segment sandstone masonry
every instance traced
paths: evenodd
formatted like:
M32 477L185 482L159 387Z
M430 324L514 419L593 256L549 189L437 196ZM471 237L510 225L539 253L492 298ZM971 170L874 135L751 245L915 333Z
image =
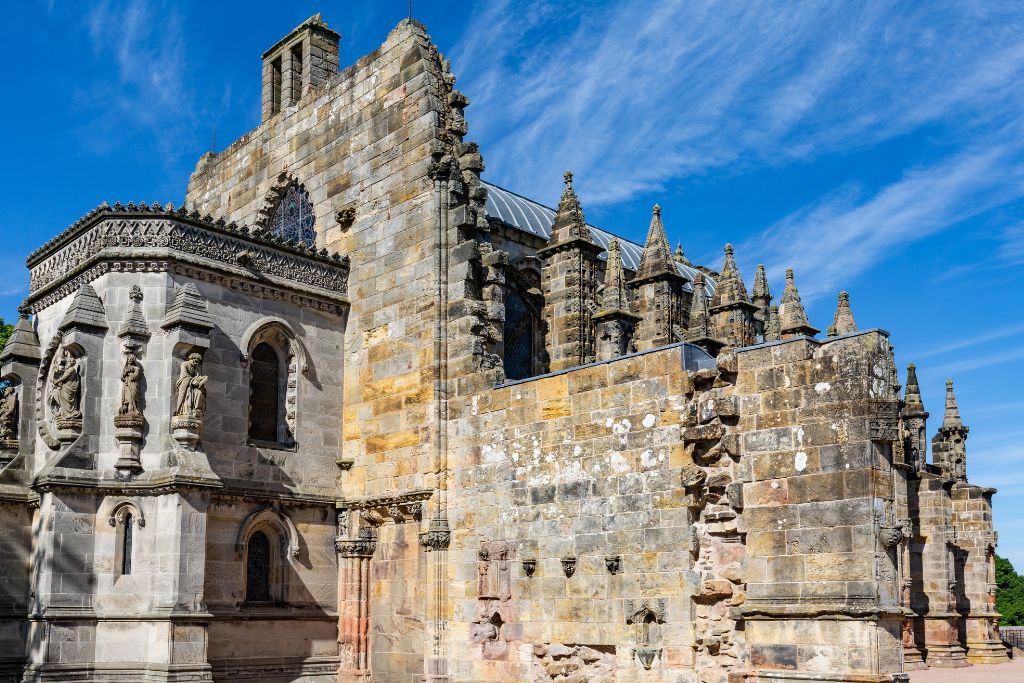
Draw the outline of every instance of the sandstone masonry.
M808 320L791 270L778 306L760 267L749 293L728 244L718 271L673 253L657 206L642 246L590 226L568 172L555 209L480 180L485 163L462 114L469 102L421 24L403 20L373 53L338 72L338 35L316 15L289 33L263 55L262 123L223 151L200 158L181 207L115 203L94 209L28 258L30 294L0 362L0 681L322 681L396 683L459 681L712 683L905 680L905 669L1005 661L994 603L992 490L968 482L965 427L951 386L928 460L927 414L912 364L902 390L887 332L857 328L846 292L823 339Z

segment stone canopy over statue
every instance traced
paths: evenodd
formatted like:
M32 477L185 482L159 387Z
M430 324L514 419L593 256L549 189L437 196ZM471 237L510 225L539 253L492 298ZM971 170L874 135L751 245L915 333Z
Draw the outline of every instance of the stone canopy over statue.
M197 353L192 353L182 365L176 384L176 399L174 416L201 419L205 411L206 399L206 384L208 377L199 374L202 357Z

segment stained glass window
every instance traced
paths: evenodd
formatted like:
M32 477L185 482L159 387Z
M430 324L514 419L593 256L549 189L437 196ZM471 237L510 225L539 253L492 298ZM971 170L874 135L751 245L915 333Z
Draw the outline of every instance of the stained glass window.
M288 188L278 204L272 224L271 232L286 239L301 242L309 246L313 246L315 242L315 214L307 193L300 185L292 184Z
M252 602L267 602L271 601L270 588L270 544L266 535L261 531L256 531L249 537L247 556L247 575L246 600Z

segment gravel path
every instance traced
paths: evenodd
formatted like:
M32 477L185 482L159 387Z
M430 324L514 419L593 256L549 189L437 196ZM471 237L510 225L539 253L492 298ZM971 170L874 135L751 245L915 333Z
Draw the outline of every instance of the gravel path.
M950 669L933 668L925 670L909 672L911 683L1024 683L1024 657L1019 657L1006 664L986 665L974 665L969 667Z

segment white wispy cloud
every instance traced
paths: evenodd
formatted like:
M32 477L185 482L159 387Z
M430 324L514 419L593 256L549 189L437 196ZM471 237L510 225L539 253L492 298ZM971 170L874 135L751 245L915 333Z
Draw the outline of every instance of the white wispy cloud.
M786 267L792 267L799 273L813 273L813 279L803 280L800 285L801 295L809 300L830 293L872 266L880 259L910 244L988 210L1024 196L1024 148L1016 133L997 135L995 140L953 155L939 162L907 171L901 179L868 195L857 184L848 184L813 204L795 212L750 239L747 246L769 265L769 276L778 278Z
M190 85L186 23L178 4L164 0L104 0L93 7L86 17L85 22L92 52L99 65L94 76L81 84L74 95L85 121L77 137L86 151L95 155L115 150L124 152L126 144L151 153L155 163L171 166L184 156L191 157L200 137L205 140L210 134L211 112L226 109L231 90L225 90L208 102Z
M536 0L521 3L497 2L477 14L453 54L460 85L475 101L468 113L472 134L491 143L485 150L497 178L521 191L545 197L556 193L560 168L573 166L589 203L616 202L678 177L728 165L787 163L795 158L885 140L958 111L964 122L1007 116L1006 107L1021 108L1007 88L1019 81L1024 70L1024 41L1007 16L1021 13L981 5L894 7L884 2L859 5L794 3L753 5L748 3L620 2L584 9Z
M944 153L918 161L890 185L874 190L850 182L768 227L750 241L777 279L786 265L815 275L800 286L809 300L828 292L907 245L1019 197L1024 153L1018 126L1024 105L1017 95L1024 80L1024 7L1008 3L906 4L619 2L581 8L543 0L504 2L489 3L474 16L461 44L452 53L460 84L475 103L467 111L471 137L482 142L491 179L549 203L557 196L561 170L571 167L586 205L616 203L662 188L683 177L717 173L718 177L864 148L928 127L937 138L958 142L936 146ZM1015 254L1018 242L1008 238L1006 249Z

